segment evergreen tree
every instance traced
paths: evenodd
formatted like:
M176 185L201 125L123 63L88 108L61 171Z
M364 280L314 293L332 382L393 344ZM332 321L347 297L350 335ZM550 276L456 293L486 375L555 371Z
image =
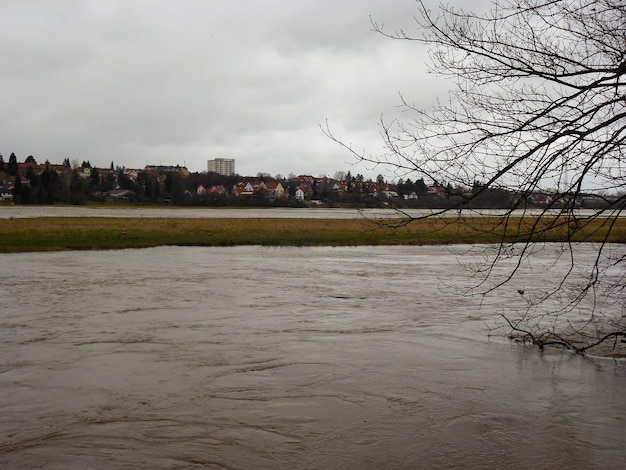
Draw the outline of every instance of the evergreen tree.
M14 153L11 153L9 160L7 169L7 173L12 176L17 176L18 172L18 167L17 158Z
M46 168L39 176L41 187L42 194L41 197L41 203L51 204L54 203L55 195L55 187L57 183L58 176L57 172L49 169L49 162L46 162Z
M428 192L428 187L425 183L423 178L418 179L420 180L416 180L414 185L416 194L421 195L427 194Z
M91 168L91 172L90 176L91 180L91 185L94 187L99 187L100 183L100 176L98 170L95 168Z
M21 178L17 175L15 180L14 189L14 199L15 203L20 204L27 204L31 202L31 190L30 186L21 182Z
M29 166L26 173L26 177L31 183L31 185L36 184L38 184L36 182L37 178L32 166Z
M20 196L22 188L21 179L18 175L16 177L13 188L13 192L14 202L19 203Z

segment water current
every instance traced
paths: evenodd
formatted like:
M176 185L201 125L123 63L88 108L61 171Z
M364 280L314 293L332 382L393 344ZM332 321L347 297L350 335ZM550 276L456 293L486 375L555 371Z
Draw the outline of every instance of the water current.
M620 360L588 358L553 350L540 351L486 333L493 315L503 304L518 301L514 286L506 287L490 301L459 295L466 280L459 264L462 250L439 247L268 248L255 246L220 248L165 247L137 250L18 254L0 254L0 468L82 469L197 468L216 469L359 469L482 468L486 469L623 468L626 457L626 363Z

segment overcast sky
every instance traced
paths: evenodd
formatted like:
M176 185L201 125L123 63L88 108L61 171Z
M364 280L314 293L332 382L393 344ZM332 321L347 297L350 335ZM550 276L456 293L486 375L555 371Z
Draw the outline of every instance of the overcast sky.
M147 164L184 164L192 171L206 171L208 158L235 158L238 174L328 174L343 170L374 177L383 170L357 165L346 151L328 139L318 127L327 121L336 136L373 155L384 151L377 127L381 114L389 118L398 113L399 92L428 108L450 85L426 72L427 50L417 43L388 40L371 31L370 15L389 29L413 28L415 0L43 0L0 0L0 150L6 162L13 151L21 162L30 154L38 161L88 160L95 166L117 165L142 169Z

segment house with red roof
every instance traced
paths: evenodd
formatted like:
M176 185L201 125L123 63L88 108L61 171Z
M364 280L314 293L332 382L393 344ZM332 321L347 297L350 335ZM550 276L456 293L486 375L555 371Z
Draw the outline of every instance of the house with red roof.
M226 190L224 186L222 185L215 185L210 187L206 190L206 194L216 196L220 195L224 195L226 194Z
M248 181L237 183L233 188L233 194L238 197L242 196L247 197L253 196L260 193L264 193L266 190L266 186L264 182L260 181Z

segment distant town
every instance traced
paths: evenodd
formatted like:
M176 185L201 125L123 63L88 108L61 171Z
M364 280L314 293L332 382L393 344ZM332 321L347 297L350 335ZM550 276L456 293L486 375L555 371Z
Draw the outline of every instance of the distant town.
M391 206L401 208L441 208L454 207L467 200L470 208L508 208L516 201L516 193L502 188L483 188L477 183L472 187L457 188L442 182L406 179L387 183L381 174L374 181L350 172L336 172L333 177L290 174L286 177L261 173L254 176L242 176L235 173L235 159L218 158L207 161L207 172L189 172L186 167L178 165L148 165L141 169L123 167L112 163L107 168L94 167L89 161L77 162L66 159L61 163L39 162L31 155L20 162L13 152L7 162L0 153L0 202L6 204L143 204L199 206L356 207ZM535 207L559 205L550 192L537 192L524 200L526 206ZM597 208L611 203L604 198L590 195L577 201L579 207ZM480 191L479 197L471 197Z

